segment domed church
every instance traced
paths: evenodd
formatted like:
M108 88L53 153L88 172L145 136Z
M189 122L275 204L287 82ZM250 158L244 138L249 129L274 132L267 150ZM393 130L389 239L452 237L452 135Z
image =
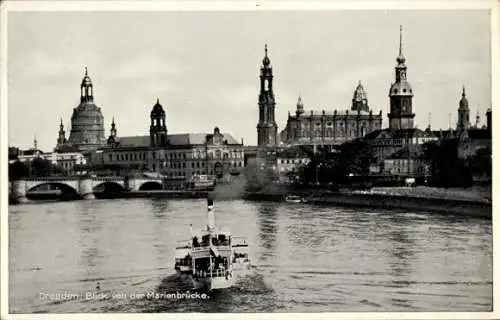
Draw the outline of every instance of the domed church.
M105 145L106 143L104 125L104 119L101 110L94 102L93 89L93 85L88 73L87 68L85 68L85 74L81 83L81 92L80 103L73 111L71 119L71 128L70 135L68 140L61 136L61 132L64 132L61 126L58 142L56 149L62 149L70 147L74 150L80 152L90 151Z

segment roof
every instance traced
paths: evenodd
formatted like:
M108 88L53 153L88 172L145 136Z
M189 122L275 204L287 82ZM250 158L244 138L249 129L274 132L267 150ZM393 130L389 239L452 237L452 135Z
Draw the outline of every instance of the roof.
M467 131L469 138L470 139L474 140L478 140L482 139L487 140L492 138L492 134L490 130L486 129L468 129Z
M57 146L54 151L60 153L72 153L77 152L77 149L71 145L67 144L62 144L64 145Z
M27 156L31 155L44 154L44 152L42 150L33 148L31 148L27 150L19 150L19 155L22 156Z
M308 158L308 153L305 151L307 150L311 152L310 153L314 152L310 146L300 146L296 145L286 149L282 151L277 154L277 157L282 158Z
M320 117L324 115L331 116L354 116L361 115L365 115L369 116L371 112L367 112L362 110L357 111L349 110L307 110L309 111L304 111L304 113L300 115L301 118L318 117ZM377 114L377 112L372 111L371 114L375 117L382 114L380 110Z
M397 151L390 155L387 159L408 159L411 154L411 158L420 158L423 156L423 152L422 148L418 146L414 146L411 150L411 152L410 152L408 147L405 147Z
M181 133L179 134L168 134L167 138L170 145L178 146L183 145L201 145L205 143L206 137L214 135L210 133ZM118 139L120 147L145 147L150 146L150 135L145 135L143 136L137 136L121 137ZM240 143L231 135L227 133L222 133L223 141L230 145L240 145Z
M146 136L136 136L120 137L118 141L119 141L120 148L121 147L142 147L149 146L150 144L150 136L148 135Z
M369 133L362 138L365 140L388 139L400 139L404 138L423 137L434 137L435 135L434 133L425 131L417 128L410 129L404 129L396 130L384 129L380 129L373 131Z
M467 129L468 138L471 140L491 140L492 136L492 135L491 131L487 129L473 128L468 128L470 129ZM447 129L449 130L436 130L432 131L433 135L440 138L455 138L458 134L456 130L451 130Z

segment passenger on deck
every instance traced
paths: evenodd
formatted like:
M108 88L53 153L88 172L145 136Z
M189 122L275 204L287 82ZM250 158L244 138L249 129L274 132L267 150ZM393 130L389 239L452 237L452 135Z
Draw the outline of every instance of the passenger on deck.
M193 245L194 247L198 247L199 246L198 239L196 236L194 237L193 238Z

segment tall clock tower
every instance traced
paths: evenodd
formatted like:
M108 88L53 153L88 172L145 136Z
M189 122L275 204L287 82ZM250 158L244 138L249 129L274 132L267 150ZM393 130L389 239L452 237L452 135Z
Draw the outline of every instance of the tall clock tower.
M395 68L395 81L391 86L389 94L390 100L390 113L388 114L389 122L389 130L413 129L414 125L414 119L415 115L413 112L412 100L413 96L412 88L407 80L407 68L405 64L406 60L402 52L402 26L400 26L400 36L399 55L397 58L397 64Z

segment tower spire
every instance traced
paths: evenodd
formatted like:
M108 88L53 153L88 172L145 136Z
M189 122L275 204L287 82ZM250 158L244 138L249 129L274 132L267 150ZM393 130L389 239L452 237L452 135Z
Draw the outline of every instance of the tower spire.
M480 118L479 105L477 109L476 118L475 127L478 128L479 128Z
M37 145L36 130L34 133L34 149L37 150Z
M85 66L85 76L88 76L88 73L87 66Z
M63 127L63 120L61 116L60 118L60 124L61 130Z
M428 115L428 129L431 130L431 112L429 112Z
M400 25L400 34L399 49L399 55L402 56L402 25Z
M462 93L462 97L465 97L466 95L465 91L465 87L463 84Z

